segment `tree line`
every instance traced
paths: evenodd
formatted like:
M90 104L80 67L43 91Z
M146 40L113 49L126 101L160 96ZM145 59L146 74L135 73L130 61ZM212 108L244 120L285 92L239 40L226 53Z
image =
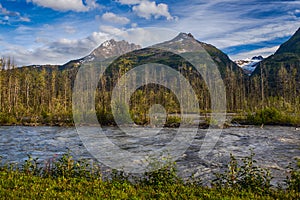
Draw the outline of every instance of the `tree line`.
M44 66L16 67L12 59L3 57L0 61L0 124L29 124L72 125L72 90L78 67L68 68L65 69L60 66ZM266 108L275 108L295 116L299 112L300 106L299 87L300 89L299 76L299 62L287 63L283 62L269 63L261 64L252 76L247 76L239 69L231 63L227 63L219 68L226 89L227 111L239 113L253 113ZM192 86L199 100L199 111L190 111L193 112L209 113L211 105L210 93L201 75L197 74L192 66L174 55L166 55L155 52L141 51L133 54L122 56L109 66L105 72L104 76L100 77L96 94L96 108L98 120L105 124L114 124L111 106L111 97L113 88L121 77L130 70L137 66L148 62L150 58L156 62L170 66L180 72L189 82ZM127 106L130 111L130 116L124 116L124 118L130 117L134 119L136 123L143 124L147 124L149 121L148 111L153 104L162 104L166 110L167 114L180 114L180 103L173 92L167 88L160 85L150 84L138 88L130 98L130 105L125 105L121 105L118 111L121 116ZM157 76L166 77L166 71L160 71L154 74L145 74L145 76ZM194 102L183 102L188 104Z

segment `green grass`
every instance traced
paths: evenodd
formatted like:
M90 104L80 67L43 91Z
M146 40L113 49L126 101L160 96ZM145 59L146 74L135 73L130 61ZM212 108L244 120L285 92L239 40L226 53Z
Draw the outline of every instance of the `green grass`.
M291 175L287 180L286 189L276 188L269 187L269 174L265 174L266 170L260 168L254 165L253 154L243 159L241 164L232 156L227 169L223 174L219 174L216 179L212 182L212 187L203 186L200 180L185 182L177 176L174 164L169 164L161 168L137 177L131 175L127 175L122 172L113 171L109 178L103 178L101 171L98 167L89 165L83 161L74 161L69 154L66 154L56 160L50 160L43 166L38 166L38 160L30 158L20 167L16 167L11 165L2 165L0 169L0 199L300 199L300 175L299 177L300 162L297 169L291 169Z

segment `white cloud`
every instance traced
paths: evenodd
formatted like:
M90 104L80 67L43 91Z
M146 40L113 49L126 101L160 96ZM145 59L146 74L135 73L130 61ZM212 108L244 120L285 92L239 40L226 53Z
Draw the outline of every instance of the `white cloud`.
M78 12L83 12L88 11L91 9L93 9L99 6L96 2L95 0L86 0L86 5L84 5L82 0L26 0L27 4L31 2L40 6L49 8L60 11L66 11L70 10Z
M0 13L4 15L13 16L20 16L20 13L18 12L10 11L3 7L1 3L0 4Z
M101 31L106 33L112 36L117 36L121 35L125 33L125 30L121 29L111 26L103 26L105 25L99 27L99 28Z
M7 48L3 53L2 51L2 56L7 57L14 57L16 64L19 66L35 64L63 64L73 59L80 58L89 54L93 49L106 40L111 39L109 35L105 33L97 32L93 32L90 36L80 39L76 40L72 40L64 38L54 42L46 43L47 41L40 38L36 38L36 42L41 42L45 44L40 47L34 48L33 50L29 50L22 46L18 45L6 44L1 44L7 46Z
M161 28L162 27L156 28L137 28L121 29L109 26L100 26L100 30L105 33L109 35L113 38L119 40L125 40L131 43L133 43L143 46L141 47L146 47L172 39L178 34L178 32L171 29Z
M139 16L144 18L149 19L150 19L153 15L155 19L157 19L161 17L166 17L168 21L174 19L169 12L168 5L163 3L157 4L155 3L157 2L143 1L137 5L133 6L132 10Z
M128 18L119 16L115 14L110 12L106 12L106 13L102 15L102 19L104 19L106 21L118 24L127 24L131 21Z
M118 0L118 2L124 5L134 5L138 4L143 0Z
M72 26L66 25L64 28L65 32L69 34L73 34L76 33L76 29Z
M135 28L139 25L136 23L132 23L131 26L133 28Z
M141 45L145 47L149 45L173 38L179 32L191 32L198 39L204 42L213 44L218 48L224 49L230 47L234 47L248 44L268 47L249 52L242 52L238 49L229 56L235 59L255 56L260 54L266 56L275 52L278 44L283 38L291 36L300 26L300 21L293 17L287 12L299 13L299 0L297 6L292 2L267 2L251 1L246 3L239 0L216 0L212 1L200 0L190 0L188 3L179 1L172 4L172 15L170 14L168 5L162 3L158 3L154 0L118 0L119 4L127 5L139 16L147 19L163 17L169 19L177 19L173 16L179 16L181 20L174 20L170 23L152 20L146 22L142 21L138 21L140 27L146 23L150 26L169 27L174 30L175 34L167 34L167 32L151 31L144 28L137 28L135 22L131 21L131 29L117 28L110 26L101 26L99 32L91 33L97 29L96 23L103 23L103 18L102 13L95 17L96 21L83 19L80 21L72 22L68 21L59 27L54 25L53 30L49 31L45 28L38 30L32 26L30 30L26 27L19 26L15 31L10 44L6 45L1 44L1 52L14 57L19 63L26 64L43 64L48 63L57 64L61 64L71 59L79 58L86 55L94 48L107 39L113 38L118 40L123 39ZM58 10L86 11L99 5L94 0L84 1L90 3L84 3L78 0L60 0L26 0L36 4ZM20 13L9 11L0 5L0 11L1 17L8 16L10 21L14 18L21 20ZM109 20L122 22L121 17L115 14L106 16ZM75 30L71 28L76 27L76 34L66 35L66 32L72 33ZM4 40L9 37L3 34ZM39 43L34 43L32 37ZM270 43L275 46L270 48ZM34 50L28 51L29 47ZM91 36L85 37L88 33ZM67 39L57 39L59 38L69 38ZM12 45L17 43L19 46ZM70 24L71 27L65 27ZM38 47L33 45L42 45ZM20 45L26 46L26 49Z
M27 17L20 17L20 21L25 22L30 22L31 20Z
M110 26L101 26L99 32L94 32L90 35L84 38L76 39L61 38L55 41L49 41L49 38L42 37L38 37L35 39L36 45L43 45L41 46L33 46L30 48L19 45L15 45L3 42L0 41L1 46L6 48L1 52L1 56L8 57L12 57L15 59L15 63L19 66L37 64L37 65L46 64L63 64L71 60L83 57L87 55L98 46L105 41L110 39L121 40L125 40L131 43L139 44L145 47L158 43L169 40L175 37L178 33L172 30L159 28L139 28L121 29ZM32 30L25 27L21 31L27 31Z
M171 29L167 29L159 27L157 28L131 28L126 31L126 34L122 35L121 37L130 42L141 45L143 47L147 47L156 44L164 42L172 39L178 35L178 32Z
M240 53L233 56L230 56L231 59L234 60L242 59L251 58L255 56L259 56L260 55L264 57L265 58L275 53L279 47L280 46L273 46L275 47L262 48L251 51Z
M270 47L270 43L275 41L274 45L278 45L276 43L284 38L292 35L300 26L300 21L295 19L289 15L282 14L289 9L294 11L295 4L288 4L292 7L287 8L288 5L284 6L285 4L281 2L265 3L261 3L251 4L236 0L220 1L200 1L192 0L190 4L182 6L179 10L174 10L174 15L179 15L180 19L172 27L182 32L190 32L198 39L204 42L213 44L218 48L223 49L236 46L259 43L261 47L264 43L266 47ZM239 53L239 49L231 55L235 54Z
M22 15L18 12L12 11L10 11L3 7L1 3L0 4L0 16L3 15L4 15L3 20L6 21L5 24L8 24L8 21L14 21L18 22L19 21L24 22L28 22L32 21L27 17L21 16ZM2 22L3 24L3 22L0 18L0 23Z
M37 37L35 40L36 43L43 43L44 44L49 43L49 39L40 37Z
M294 33L298 28L300 24L300 23L287 22L275 23L274 21L274 24L266 24L258 25L255 27L247 29L243 29L236 31L233 32L229 34L225 35L225 37L219 37L219 36L208 39L208 41L214 42L215 45L219 48L224 48L241 45L260 43L265 42L272 41L276 39L281 38L288 37L294 34Z
M173 19L177 20L178 18L171 15L169 11L168 5L164 3L159 3L158 5L155 1L143 0L118 0L116 1L123 5L128 5L133 6L132 9L139 17L142 17L146 19L150 19L152 16L156 19L163 17L167 18L167 20L173 20Z

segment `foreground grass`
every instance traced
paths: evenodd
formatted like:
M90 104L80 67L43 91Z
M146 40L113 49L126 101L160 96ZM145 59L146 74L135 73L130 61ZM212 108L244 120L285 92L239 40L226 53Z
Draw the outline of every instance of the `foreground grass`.
M287 189L273 188L268 186L269 181L262 169L251 165L252 157L245 158L243 164L238 165L234 156L229 164L228 171L218 175L216 180L212 182L213 186L209 187L202 186L200 181L184 182L176 175L176 170L171 166L166 166L152 172L145 173L144 176L137 178L127 176L120 172L113 172L110 178L104 179L98 170L90 171L89 167L86 163L74 161L65 155L63 157L47 166L42 168L36 167L36 160L30 159L24 164L22 168L15 168L11 166L2 166L0 172L0 199L300 199L300 188L299 169L293 170L290 177L287 181ZM248 173L245 177L245 172Z
M119 182L96 180L88 180L85 178L60 178L56 179L39 177L27 175L19 172L1 172L0 179L1 177L0 195L1 199L15 199L19 198L38 199L79 199L83 198L92 199L295 199L300 198L299 193L290 192L282 191L284 190L271 191L267 194L261 194L249 191L230 189L207 188L196 185L174 184L166 185L162 187L149 186L141 184L134 184L127 182Z

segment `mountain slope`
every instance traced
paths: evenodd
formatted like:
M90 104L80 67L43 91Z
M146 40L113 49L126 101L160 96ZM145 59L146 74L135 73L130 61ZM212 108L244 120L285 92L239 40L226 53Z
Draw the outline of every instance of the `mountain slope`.
M116 80L127 71L135 67L148 63L159 63L170 67L178 71L189 80L196 90L201 102L200 103L202 109L208 109L210 105L210 95L202 76L194 69L192 65L179 55L195 50L195 52L200 54L201 58L208 59L207 53L217 66L225 85L227 94L228 104L228 108L232 110L237 107L237 108L242 109L242 105L245 100L245 84L249 77L245 74L241 68L236 65L233 61L231 61L227 55L212 45L197 41L191 34L181 33L178 36L171 40L146 48L127 53L121 56L111 65L106 69L106 77L111 77L111 80ZM201 56L201 51L199 51L199 44L208 52ZM201 60L200 63L204 63L203 67L205 67L205 60ZM213 80L210 81L217 83L218 80ZM108 79L104 82L110 81ZM115 84L109 84L113 86Z
M275 55L284 54L282 53L287 53L300 54L300 27L296 32L288 41L281 45L279 49L276 51Z
M288 95L287 99L291 99L296 98L300 91L300 30L299 28L295 33L287 42L283 43L275 53L275 54L270 56L261 62L257 68L256 68L251 77L252 83L252 87L254 87L254 79L258 79L261 84L264 84L264 89L263 93L267 96L281 96L285 98ZM290 90L293 86L293 91Z
M223 52L214 46L213 45L202 42L195 39L192 34L188 33L181 33L173 39L157 45L165 47L175 50L176 50L180 53L184 53L186 51L184 47L188 47L188 49L193 49L194 46L197 49L199 43L203 49L207 52L215 63L216 63L223 78L225 77L226 69L232 71L236 73L243 73L243 71ZM154 47L156 46L155 44Z
M116 41L113 39L106 41L100 45L100 46L95 49L88 55L82 58L75 60L73 60L61 66L61 69L69 69L73 67L78 67L80 64L93 61L106 59L112 57L120 55L139 49L141 49L141 47L142 46L131 43L131 44L126 41L122 40L123 41Z
M300 56L300 27L291 38L280 46L278 50L276 51L274 55L271 56L264 60L263 64L266 64L274 62L282 62L288 64L288 63L299 62Z
M270 72L277 72L280 67L284 67L288 69L294 66L298 66L298 65L300 61L300 27L296 32L287 42L283 43L275 53L275 54L270 56L261 62L260 64L254 72L253 75L255 75L260 74L261 70L262 69L260 69L263 65L265 69L266 70Z

